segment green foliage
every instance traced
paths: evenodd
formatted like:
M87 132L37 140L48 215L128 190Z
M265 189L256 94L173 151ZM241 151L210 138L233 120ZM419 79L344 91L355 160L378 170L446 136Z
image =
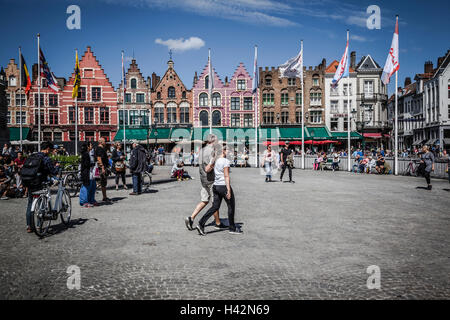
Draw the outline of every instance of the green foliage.
M51 155L50 157L54 162L58 162L64 169L68 169L71 166L78 166L78 165L80 162L80 156L76 155L71 155L67 156L63 155Z

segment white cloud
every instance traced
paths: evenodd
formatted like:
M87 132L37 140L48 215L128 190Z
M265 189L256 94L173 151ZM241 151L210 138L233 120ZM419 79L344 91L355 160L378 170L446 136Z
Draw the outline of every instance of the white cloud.
M350 39L356 41L363 42L365 42L370 41L368 39L362 36L354 35L350 35Z
M199 49L205 45L205 43L201 38L195 37L191 37L188 39L181 38L177 39L173 39L163 40L159 38L155 40L155 43L163 45L168 47L169 51L170 50L181 52L189 50L195 50Z

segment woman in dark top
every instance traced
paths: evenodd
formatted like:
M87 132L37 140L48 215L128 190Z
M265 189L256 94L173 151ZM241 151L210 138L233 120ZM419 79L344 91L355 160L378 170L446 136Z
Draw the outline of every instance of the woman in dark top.
M81 175L82 187L81 185L79 200L80 198L80 205L84 207L91 207L97 204L95 200L95 195L96 183L92 172L94 165L90 155L90 152L92 148L92 144L83 144L81 148Z
M428 190L432 190L432 188L430 176L431 172L434 171L434 164L435 158L433 153L428 150L430 149L426 146L425 145L422 149L423 153L421 157L421 163L423 163L425 167L424 167L423 171L427 184L427 188Z

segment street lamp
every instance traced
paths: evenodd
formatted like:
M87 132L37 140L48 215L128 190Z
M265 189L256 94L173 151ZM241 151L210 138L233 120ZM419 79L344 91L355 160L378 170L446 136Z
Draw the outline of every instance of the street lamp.
M356 121L357 130L361 132L362 138L362 150L365 150L365 145L364 130L366 125L370 123L372 119L371 114L373 110L373 106L369 105L366 111L364 103L360 103L361 117L362 115L361 120L356 120L355 123ZM365 115L367 111L370 115L366 121L365 119ZM356 114L356 110L352 110L352 114Z

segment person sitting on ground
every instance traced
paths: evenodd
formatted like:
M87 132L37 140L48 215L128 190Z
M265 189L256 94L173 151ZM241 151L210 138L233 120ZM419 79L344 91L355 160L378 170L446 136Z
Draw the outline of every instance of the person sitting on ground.
M7 200L9 199L6 195L9 189L10 185L11 179L6 173L4 168L2 167L0 167L0 200Z
M176 162L175 162L172 168L171 173L171 178L175 178L179 181L183 180L192 179L189 175L184 169L184 162L180 160Z

